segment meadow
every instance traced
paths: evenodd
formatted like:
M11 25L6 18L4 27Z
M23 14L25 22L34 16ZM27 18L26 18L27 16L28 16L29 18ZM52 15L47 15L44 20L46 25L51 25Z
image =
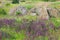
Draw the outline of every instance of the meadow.
M12 14L10 15L9 13L10 9L15 9L15 7L19 6L23 6L28 10L29 10L34 7L35 7L37 3L45 2L44 3L47 1L34 0L33 2L32 0L28 1L28 0L25 2L21 2L18 4L14 4L10 3L5 0L4 2L6 3L0 4L1 5L0 8L0 40L60 40L60 18L58 18L52 17L47 20L40 20L37 15L33 16L28 14L29 15L18 15L22 12L16 12L16 14L13 13L13 16ZM52 4L48 6L50 7L54 8L54 7L59 9L60 7L60 2L58 1L54 2L56 1L52 2ZM49 0L48 2L50 2ZM53 0L51 0L51 1L52 1Z

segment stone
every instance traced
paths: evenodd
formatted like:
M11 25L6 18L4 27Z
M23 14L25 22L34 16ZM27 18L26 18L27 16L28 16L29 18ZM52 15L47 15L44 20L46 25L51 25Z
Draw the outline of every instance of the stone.
M36 16L37 14L38 18L39 19L49 19L49 16L46 8L44 7L40 7L36 8L32 8L30 11L30 14Z
M22 6L18 6L16 10L17 13L17 11L21 12L22 15L26 15L27 13L27 9L26 8Z
M32 8L30 11L31 14L34 14L39 15L41 11L39 10L42 8L37 7L39 8Z
M47 19L45 20L49 19L49 16L46 8L44 7L42 8L41 8L37 10L38 14L39 14L38 19L43 19L43 20Z
M41 11L42 7L38 7L37 9L36 7L36 12L39 16L41 13Z
M31 16L36 16L36 13L30 13Z
M32 13L36 13L36 8L33 8L29 11Z
M17 14L15 14L16 8L16 7L12 8L11 8L8 13L10 14L7 14L11 16L12 14L12 16Z
M47 8L48 13L50 16L51 17L55 17L56 18L60 16L58 15L59 13L57 9L55 8Z
M27 13L27 9L26 8L22 6L20 6L12 8L9 12L9 15L16 15L16 12L19 12L19 14L26 15Z
M29 10L29 15L36 16L37 12L36 13L36 8L33 8Z

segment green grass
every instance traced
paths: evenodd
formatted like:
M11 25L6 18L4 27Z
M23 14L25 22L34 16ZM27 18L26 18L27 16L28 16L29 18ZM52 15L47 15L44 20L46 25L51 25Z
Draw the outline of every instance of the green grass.
M17 31L16 33L14 28L7 27L6 29L6 27L2 27L1 29L0 27L0 30L7 33L11 35L11 37L9 38L3 38L3 40L24 40L24 39L26 36L23 29L22 31L21 29L21 31L17 33Z
M8 27L2 27L2 28L0 28L1 31L5 32L11 35L11 36L9 39L8 38L4 38L2 40L24 40L24 38L26 38L26 35L25 35L25 30L22 30L20 32L17 32L15 31L15 28L11 28L8 26ZM16 19L16 20L18 23L22 23L22 21L23 19L27 19L28 21L37 20L37 16L25 15L25 16L9 16L9 15L0 15L0 18L3 18L3 19L6 18L6 19L13 19L13 18ZM23 6L26 7L27 9L30 9L34 7L35 3L39 2L39 0L37 0L35 1L33 0L33 2L30 3L29 2L22 2L20 4L11 4L7 6L6 5L4 5L4 8L6 12L8 13L10 9L11 9L17 6ZM51 18L50 21L52 21L53 23L56 27L59 27L60 26L60 18ZM52 5L50 5L51 7L57 7L57 8L60 8L60 2L55 2ZM46 36L45 37L37 37L36 40L48 40L48 37ZM49 30L52 34L53 32L56 33L54 30L51 30L51 29ZM58 36L58 39L60 40L60 36ZM57 34L60 35L60 34ZM32 0L31 0L32 1ZM37 1L37 2L36 1ZM58 32L59 32L59 31ZM55 35L55 34L54 34Z
M36 37L35 40L48 40L48 37L46 36L42 37L44 36L38 36L40 37Z
M60 8L60 2L54 2L49 6L55 8Z
M20 32L16 32L15 29L16 28L11 28L8 26L9 27L4 27L0 28L0 30L7 33L11 35L12 36L8 39L9 38L3 38L3 40L25 40L23 39L28 36L25 35L25 31L27 30L21 30ZM23 18L30 20L28 21L35 20L36 20L36 17L35 16L31 16L27 15L19 18L16 18L17 23L18 22L21 22ZM56 27L60 24L60 19L58 18L51 18L50 21L52 21ZM46 36L39 36L41 37L36 37L36 39L34 40L48 40L48 37ZM55 35L57 33L55 31L50 29L49 31ZM58 40L60 37L59 35Z
M19 6L23 6L26 7L27 11L28 10L36 6L35 4L39 2L42 2L38 0L36 1L31 1L21 2L18 4L6 3L3 7L4 9L7 13L7 15L10 10L11 9ZM60 8L60 2L52 2L51 6L50 4L49 7L53 7ZM7 5L8 5L8 6L7 7Z
M8 6L4 5L4 8L7 13L9 13L10 10L15 7L19 6L19 4L11 4Z
M60 18L51 18L51 20L57 28L58 27L60 26Z

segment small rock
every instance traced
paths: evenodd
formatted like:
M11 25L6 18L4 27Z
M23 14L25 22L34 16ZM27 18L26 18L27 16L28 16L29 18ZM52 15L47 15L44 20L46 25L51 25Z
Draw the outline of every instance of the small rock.
M36 8L33 8L29 11L32 13L36 13Z
M21 12L22 15L26 15L27 13L27 9L26 8L22 6L18 6L16 10L17 13L18 11Z
M29 13L31 14L29 15L36 16L36 13Z
M16 12L21 12L18 14L26 15L27 13L27 9L26 8L22 6L20 6L12 8L9 12L9 15L16 15Z

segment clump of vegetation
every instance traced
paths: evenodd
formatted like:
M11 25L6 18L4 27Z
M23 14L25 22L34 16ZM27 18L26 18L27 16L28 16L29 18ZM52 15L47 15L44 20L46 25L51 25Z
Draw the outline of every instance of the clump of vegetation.
M5 6L10 6L10 3L6 3Z
M6 38L4 37L4 33L3 33L3 38L2 36L3 40L23 40L26 36L24 32L24 30L19 31L21 32L16 32L14 28L6 27L2 27L0 30L3 32L5 32L7 34L9 34L8 37L7 35L6 35L7 37ZM11 35L10 36L9 38L9 35Z
M60 27L60 19L52 18L51 19L51 20L55 26L56 28Z
M13 0L12 3L14 4L19 3L19 0Z
M21 0L21 2L25 2L25 0Z
M34 5L30 4L26 4L25 6L28 10L34 7Z
M48 0L41 0L44 1L50 1Z
M5 10L2 8L0 8L0 15L6 15L7 14Z
M17 10L16 15L22 15L22 13L18 11Z
M55 8L60 8L60 2L54 2L54 3L49 6Z

